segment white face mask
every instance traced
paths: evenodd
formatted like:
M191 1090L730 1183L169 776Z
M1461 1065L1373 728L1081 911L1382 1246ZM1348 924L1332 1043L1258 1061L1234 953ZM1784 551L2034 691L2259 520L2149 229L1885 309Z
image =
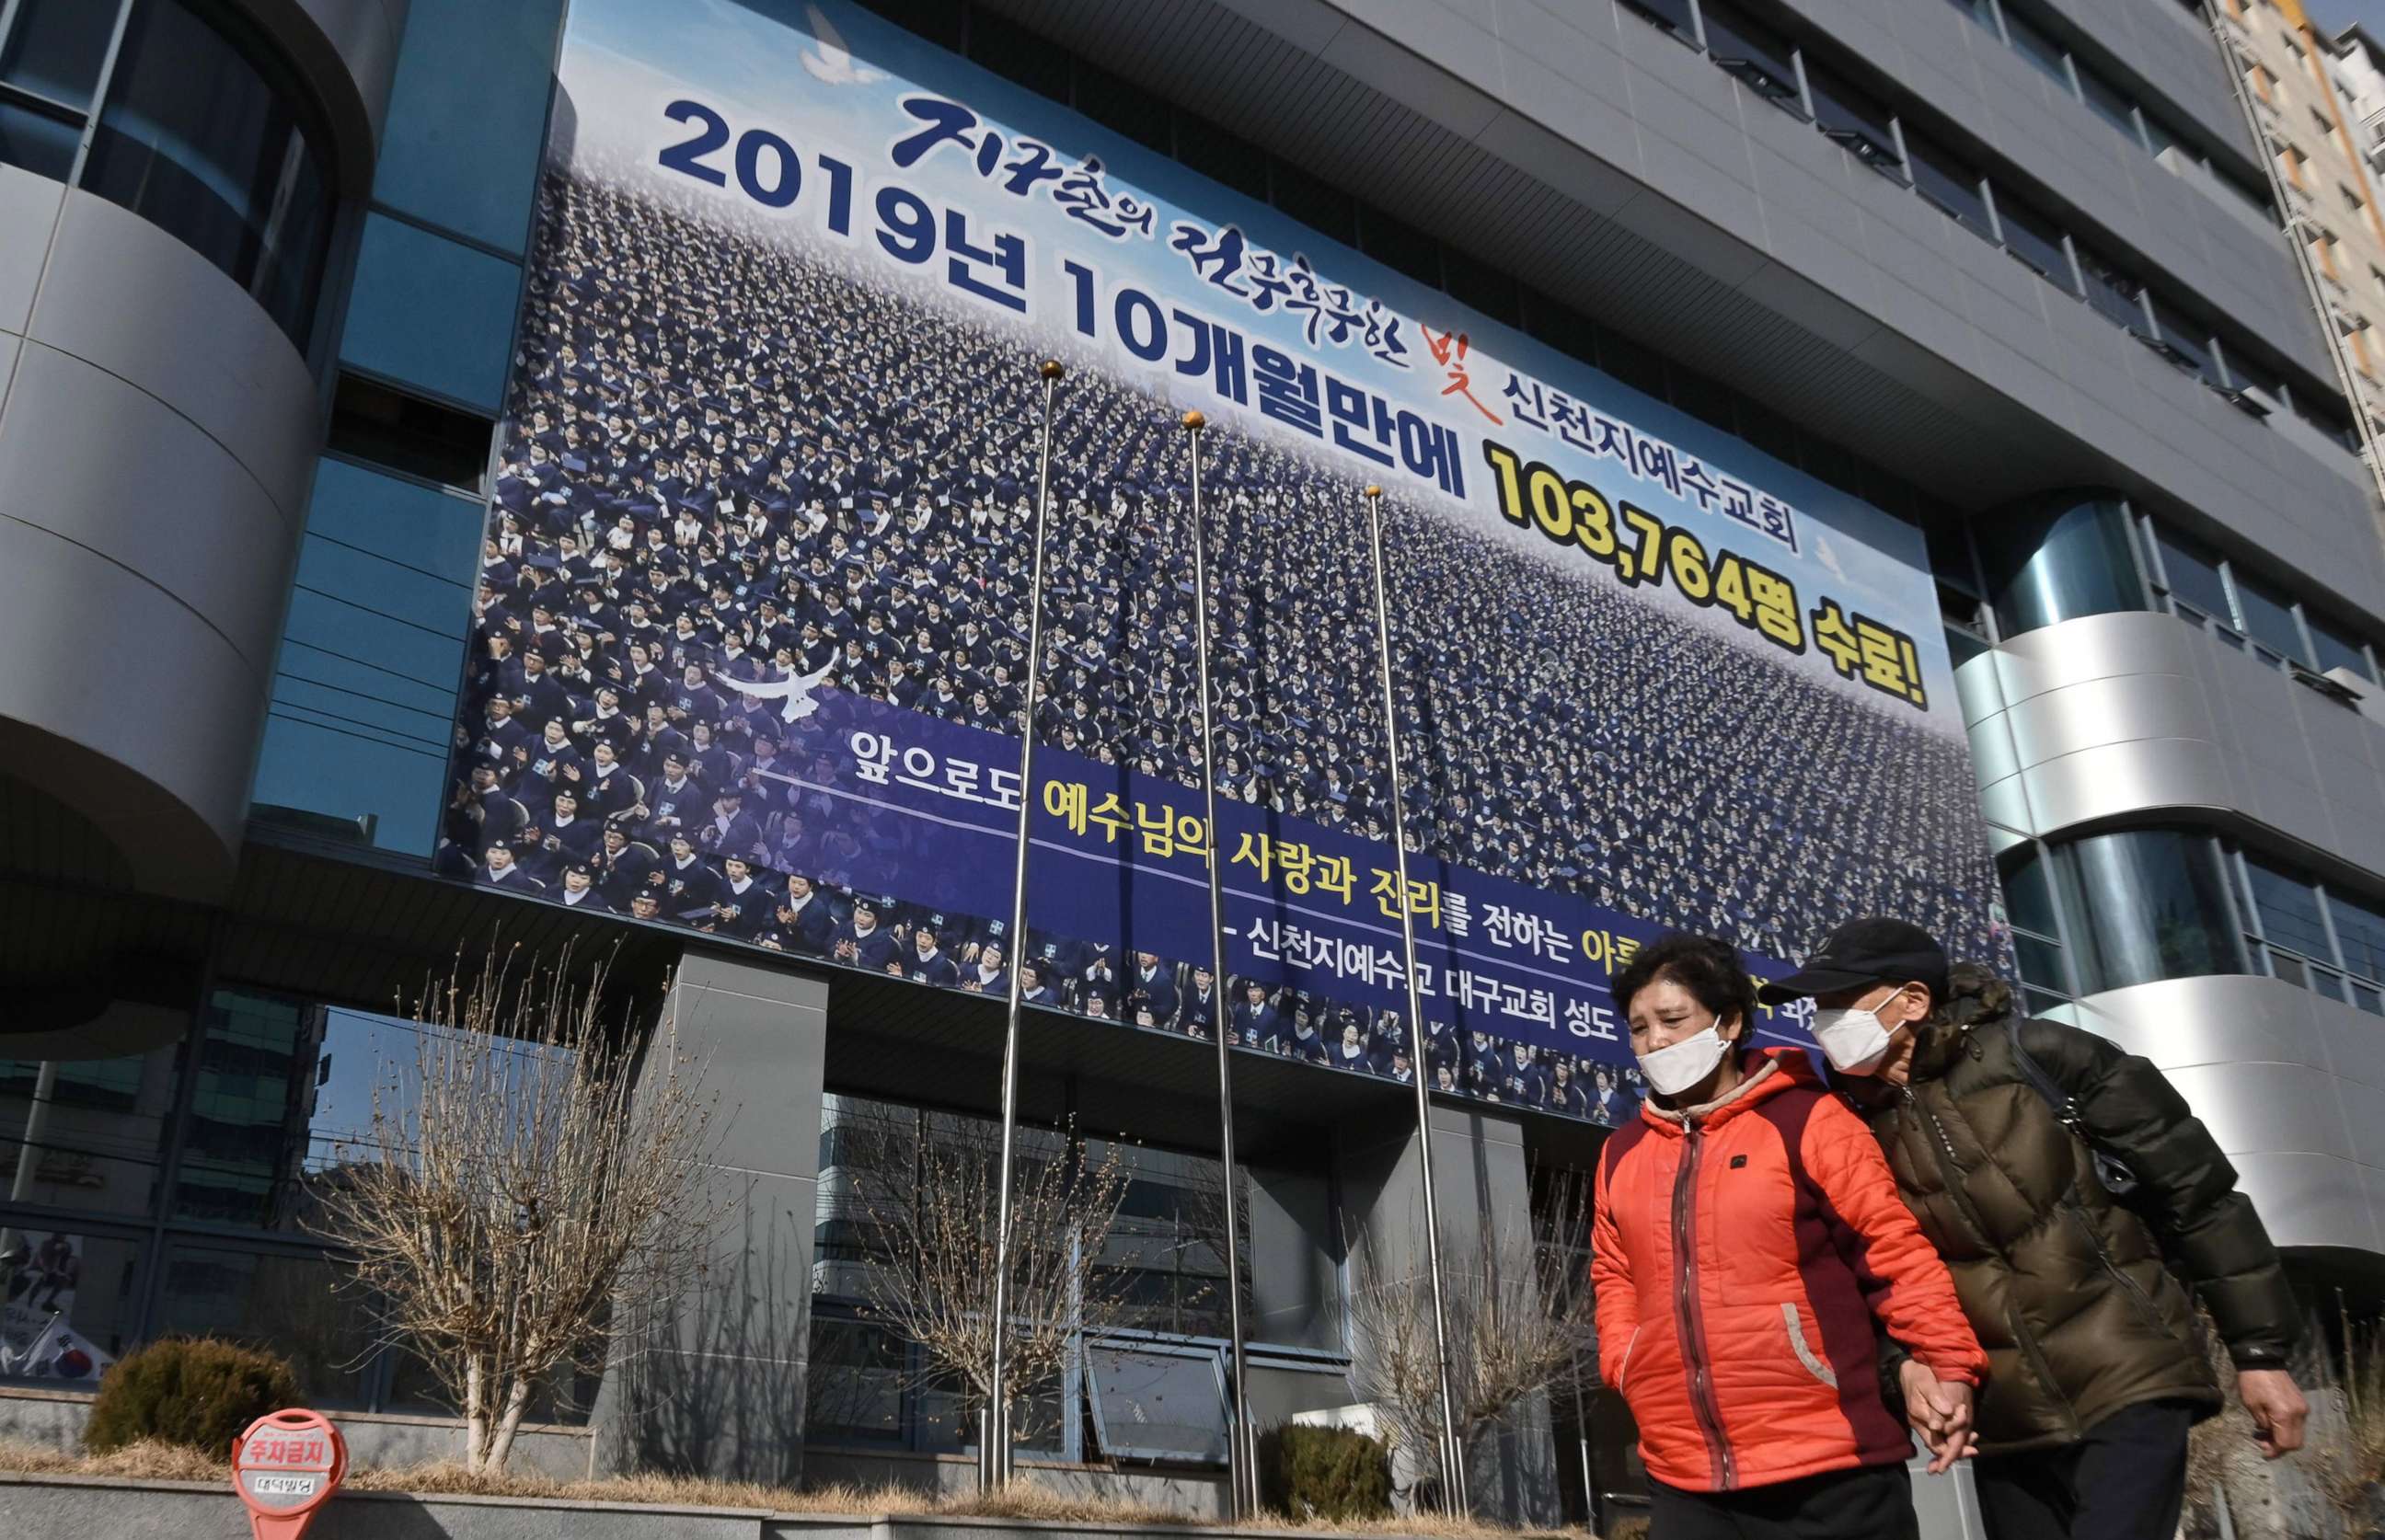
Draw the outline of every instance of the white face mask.
M1718 1034L1719 1016L1705 1029L1657 1049L1635 1055L1646 1080L1657 1093L1667 1096L1676 1096L1703 1082L1719 1063L1729 1046Z
M1811 1031L1834 1071L1854 1075L1869 1075L1886 1057L1893 1042L1893 1032L1881 1022L1875 1008L1855 1007L1832 1009L1816 1007Z

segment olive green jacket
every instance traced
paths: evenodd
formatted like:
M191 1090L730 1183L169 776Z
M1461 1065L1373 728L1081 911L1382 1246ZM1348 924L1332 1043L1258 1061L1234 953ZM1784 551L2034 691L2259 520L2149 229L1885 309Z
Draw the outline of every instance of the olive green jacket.
M2238 1368L2283 1366L2297 1338L2300 1311L2263 1224L2211 1136L2156 1067L2101 1037L2053 1022L2023 1021L2019 1040L2044 1073L2068 1095L2080 1133L2132 1171L2139 1184L2123 1206L2098 1181L2087 1148L2017 1066L2008 1032L2009 990L1979 968L1959 965L1950 1002L1919 1028L1909 1086L1841 1081L1882 1143L1905 1202L1953 1273L1964 1308L1992 1362L1976 1410L1984 1456L2067 1444L2118 1409L2156 1398L2221 1404L2190 1288L2207 1309Z

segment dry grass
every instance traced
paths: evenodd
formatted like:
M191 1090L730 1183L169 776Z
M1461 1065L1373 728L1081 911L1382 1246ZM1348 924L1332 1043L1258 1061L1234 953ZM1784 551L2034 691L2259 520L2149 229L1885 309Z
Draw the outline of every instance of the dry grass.
M654 1474L590 1481L561 1481L522 1472L493 1478L469 1473L458 1463L351 1470L344 1486L353 1491L493 1497L864 1516L882 1515L1011 1518L1055 1523L1214 1527L1213 1523L1155 1506L1121 1499L1056 1493L1023 1481L995 1493L938 1496L892 1484L867 1486L841 1483L800 1490L756 1484ZM29 1445L0 1442L0 1472L144 1480L229 1481L229 1464L180 1447L144 1441L104 1456L71 1454ZM1411 1536L1430 1540L1577 1540L1579 1532L1516 1530L1430 1515L1347 1523L1328 1529L1271 1515L1242 1527L1283 1533Z

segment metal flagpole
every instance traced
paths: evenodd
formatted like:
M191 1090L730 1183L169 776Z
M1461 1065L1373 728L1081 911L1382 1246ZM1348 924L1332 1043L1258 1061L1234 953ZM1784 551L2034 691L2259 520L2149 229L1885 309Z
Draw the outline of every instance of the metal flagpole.
M1213 689L1210 670L1211 638L1206 540L1201 497L1201 437L1206 422L1202 413L1190 410L1183 416L1191 460L1192 530L1202 776L1209 853L1207 877L1216 1011L1212 1032L1217 1052L1223 1173L1225 1246L1231 1342L1229 1475L1235 1518L1255 1517L1259 1510L1255 1434L1247 1410L1246 1356L1240 1294L1238 1171L1235 1153L1230 1056L1228 1041L1231 1005L1228 998L1222 878L1216 793Z
M1380 517L1381 487L1370 484L1365 489L1370 545L1392 837L1401 915L1414 1084L1442 1425L1441 1472L1445 1510L1455 1515L1466 1511L1464 1453L1458 1439L1454 1400L1430 1138L1429 1071L1423 1062L1424 1029L1407 864L1396 716L1388 624L1386 578Z
M1022 997L1021 972L1026 960L1027 884L1031 812L1034 799L1032 764L1039 699L1041 635L1048 514L1052 421L1057 386L1066 370L1057 360L1046 360L1038 370L1044 386L1030 585L1030 608L1018 784L1019 800L1013 897L1008 937L1010 963L1000 1097L1002 1125L996 1224L990 1407L982 1422L989 1457L980 1452L980 1484L1005 1484L1012 1475L1007 1352L1012 1186Z

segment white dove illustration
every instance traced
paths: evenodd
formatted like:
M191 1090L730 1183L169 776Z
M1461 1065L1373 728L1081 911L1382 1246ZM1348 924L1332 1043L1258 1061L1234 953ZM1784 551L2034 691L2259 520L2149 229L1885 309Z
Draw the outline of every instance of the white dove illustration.
M809 27L817 45L799 56L805 71L823 83L833 86L868 84L885 78L883 72L868 67L855 65L843 37L815 4L806 6Z

